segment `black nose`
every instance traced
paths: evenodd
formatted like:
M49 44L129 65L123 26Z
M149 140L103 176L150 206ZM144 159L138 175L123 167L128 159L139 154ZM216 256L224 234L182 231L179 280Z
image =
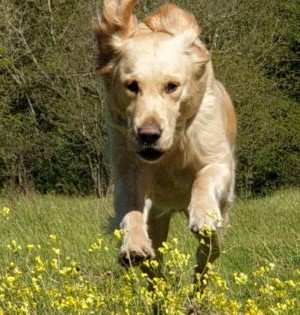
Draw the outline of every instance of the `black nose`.
M156 124L147 124L138 129L138 137L140 141L143 145L151 145L155 143L161 137L162 131L160 127Z

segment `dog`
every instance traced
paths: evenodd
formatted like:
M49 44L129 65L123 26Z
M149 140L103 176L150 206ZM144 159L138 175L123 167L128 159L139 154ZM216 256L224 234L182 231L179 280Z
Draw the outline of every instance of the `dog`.
M115 178L114 201L117 222L124 232L120 255L120 261L125 265L139 264L146 259L160 258L158 249L167 238L171 214L177 210L184 210L188 217L188 227L198 238L203 239L196 252L197 262L194 272L202 274L208 262L212 262L219 256L228 215L228 207L234 199L236 121L234 108L230 98L222 84L215 79L210 54L199 38L200 29L193 15L172 4L164 4L153 14L140 23L132 12L138 0L104 0L102 15L98 20L95 29L98 46L98 71L103 76L107 92L111 160Z

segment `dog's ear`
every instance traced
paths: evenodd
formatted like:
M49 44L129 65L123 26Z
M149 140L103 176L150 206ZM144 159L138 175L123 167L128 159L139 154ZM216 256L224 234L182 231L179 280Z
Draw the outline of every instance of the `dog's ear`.
M114 66L114 61L125 39L130 37L134 32L137 26L137 19L132 13L133 9L138 1L139 0L104 0L102 16L98 18L98 21L94 23L94 27L98 45L98 69L100 73L104 75L109 73Z
M153 31L158 32L164 32L168 33L174 37L180 47L186 50L186 51L192 58L195 63L203 65L207 63L210 59L210 55L205 47L198 38L201 32L201 29L198 24L193 14L183 10L177 6L173 4L167 4L162 6L151 16L145 20L145 24Z
M210 53L209 52L206 48L204 44L196 37L188 31L186 31L174 38L178 43L179 47L183 47L185 49L185 53L187 53L195 64L201 67L210 61L211 57Z
M183 32L187 30L193 30L197 36L202 32L196 21L194 15L188 12L183 10L177 6L173 4L165 4L160 7L153 15L149 17L145 20L145 24L153 31L160 32L166 32L172 35L176 35Z

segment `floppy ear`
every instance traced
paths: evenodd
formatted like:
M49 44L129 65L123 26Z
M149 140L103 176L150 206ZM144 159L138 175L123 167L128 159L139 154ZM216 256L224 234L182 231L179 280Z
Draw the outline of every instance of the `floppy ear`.
M178 42L178 45L188 53L196 64L206 64L210 59L210 55L205 47L198 38L201 32L201 29L198 24L193 14L183 10L177 6L173 4L167 4L162 6L151 16L145 20L145 24L153 31L160 32L165 32L170 34L174 36L174 40Z
M204 44L192 33L188 31L186 31L181 34L175 36L174 40L177 41L179 47L180 47L185 50L184 51L191 59L195 64L195 65L200 66L200 68L211 60L211 57L209 52L206 48Z
M183 10L177 6L173 4L165 4L160 7L154 14L146 19L145 23L151 30L159 32L159 31L168 33L174 35L181 33L189 29L193 31L197 36L201 33L201 29L199 27L193 14Z
M125 39L130 37L135 31L137 24L137 18L131 14L138 0L104 0L102 15L95 24L95 32L98 43L98 69L100 73L104 75L109 73L113 67L117 55L120 50Z

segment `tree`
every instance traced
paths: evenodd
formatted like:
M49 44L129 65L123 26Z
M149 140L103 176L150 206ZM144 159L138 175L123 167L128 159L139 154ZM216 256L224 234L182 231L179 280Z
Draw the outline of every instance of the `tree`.
M106 134L104 125L103 90L96 78L92 48L94 44L90 19L93 2L87 8L84 1L27 1L4 1L1 5L1 52L4 58L1 64L1 76L6 84L1 91L5 96L1 105L1 131L0 140L3 144L0 160L3 165L2 185L10 183L20 187L26 193L33 185L37 190L70 193L89 193L93 191L99 195L105 193L109 178L105 155Z
M40 192L105 195L111 180L107 154L107 135L105 123L105 91L95 71L96 47L91 21L100 9L101 1L65 0L60 1L48 0L2 0L0 4L0 156L0 188L17 188L27 193L34 189ZM193 12L203 29L202 38L212 53L216 76L224 83L233 99L238 115L237 168L237 189L240 195L250 196L263 194L282 186L299 185L300 163L299 145L300 141L299 106L299 17L300 7L297 0L256 0L250 1L222 0L178 1L173 2ZM136 13L141 19L165 1L143 0L137 8Z

